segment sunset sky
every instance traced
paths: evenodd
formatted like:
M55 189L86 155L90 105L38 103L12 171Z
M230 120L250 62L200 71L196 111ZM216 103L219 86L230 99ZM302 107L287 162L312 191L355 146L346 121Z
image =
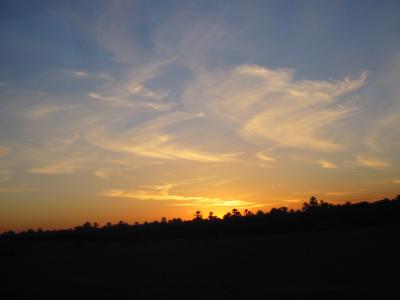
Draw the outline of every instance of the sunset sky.
M166 217L192 218L194 211L214 212L219 216L232 209L268 210L280 206L297 208L312 195L334 203L348 201L375 200L400 194L400 1L92 1L0 1L0 231L33 228L66 228L86 222L151 221Z

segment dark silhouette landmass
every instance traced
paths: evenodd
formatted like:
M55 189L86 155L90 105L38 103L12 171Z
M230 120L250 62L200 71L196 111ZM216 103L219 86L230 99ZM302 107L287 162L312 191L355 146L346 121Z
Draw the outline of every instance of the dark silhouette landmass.
M398 276L400 268L400 195L395 198L371 202L332 204L312 198L298 210L290 210L285 207L271 209L268 213L263 211L253 212L234 209L220 219L211 213L205 217L198 210L192 220L185 221L178 218L139 224L128 224L124 222L102 226L88 222L72 229L58 230L29 230L19 233L7 232L0 235L0 269L3 276L0 282L0 299L231 299L400 299L398 288Z
M179 218L174 218L170 220L163 218L159 221L129 224L123 221L116 224L108 223L101 227L96 223L87 222L72 229L54 230L36 230L30 229L17 234L11 230L0 235L0 239L7 240L19 239L26 240L48 241L73 240L88 241L117 240L142 241L158 239L183 238L220 238L247 235L296 232L303 231L314 231L332 229L346 229L384 225L400 224L400 195L393 199L385 199L374 202L361 202L353 204L349 202L342 204L332 204L311 196L310 201L304 203L301 210L290 210L286 207L273 208L268 212L258 211L254 213L246 209L242 212L235 208L220 218L210 212L207 217L203 217L201 211L196 211L193 220L183 220Z

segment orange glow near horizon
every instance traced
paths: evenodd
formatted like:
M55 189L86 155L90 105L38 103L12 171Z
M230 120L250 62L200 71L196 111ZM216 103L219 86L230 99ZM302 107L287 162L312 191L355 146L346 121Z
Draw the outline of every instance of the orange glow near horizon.
M20 211L1 219L0 224L0 232L5 232L11 230L18 232L29 229L36 230L40 228L45 230L66 229L81 225L86 222L97 223L102 226L109 222L116 225L120 220L129 224L159 221L164 217L168 219L179 218L183 220L189 220L193 219L196 211L200 211L204 219L207 218L210 212L215 216L221 218L227 213L232 211L235 207L243 214L246 209L254 213L260 210L267 212L271 209L284 206L294 210L301 209L304 202L308 201L310 197L304 195L297 198L276 200L254 205L245 206L235 205L241 203L236 200L227 200L223 205L197 204L199 205L180 203L171 206L165 204L166 201L154 202L154 207L149 208L145 207L138 209L138 202L127 199L114 199L116 203L112 204L107 198L102 201L98 200L103 205L97 205L96 210L91 209L90 205L84 209L77 207L62 211L52 208L45 208L35 211L31 210L24 212ZM348 196L330 196L322 197L317 195L317 198L325 200L331 203L344 203L348 201L354 203L362 201L373 201L385 198L394 198L397 194L386 195L378 193L372 196L360 196L356 197ZM23 219L14 218L17 214L29 216ZM43 219L43 215L51 216Z
M33 1L28 5L14 1L1 1L0 86L0 231L12 230L70 228L88 221L103 224L122 220L128 223L159 220L163 217L190 219L198 209L206 217L211 210L220 217L233 208L268 211L274 207L298 208L312 196L333 203L369 201L395 197L400 191L400 18L394 12L400 11L400 2L390 1L384 5L377 1L365 6L362 14L352 1L324 1L323 6L300 2L260 1L252 3L245 1L99 1L95 4L76 1L72 4Z

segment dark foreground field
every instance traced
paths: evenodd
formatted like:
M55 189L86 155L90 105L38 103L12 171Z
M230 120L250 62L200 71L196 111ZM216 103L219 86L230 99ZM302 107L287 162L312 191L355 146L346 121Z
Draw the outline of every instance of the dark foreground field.
M177 239L135 243L101 242L26 242L3 244L0 257L1 283L0 299L278 299L399 299L400 245L399 241L400 225L381 227L332 231L304 232L247 237L208 239L204 238L191 240Z

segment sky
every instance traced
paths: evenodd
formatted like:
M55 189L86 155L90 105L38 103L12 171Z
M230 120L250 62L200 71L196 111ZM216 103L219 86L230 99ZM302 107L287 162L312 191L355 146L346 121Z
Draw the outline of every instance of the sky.
M196 210L221 216L234 208L267 211L274 207L298 208L312 196L334 203L390 198L400 193L400 1L367 1L114 1L3 1L0 5L0 231L44 228L48 229L72 227L88 221L101 223L124 221L129 223L158 220L162 217L190 219Z

